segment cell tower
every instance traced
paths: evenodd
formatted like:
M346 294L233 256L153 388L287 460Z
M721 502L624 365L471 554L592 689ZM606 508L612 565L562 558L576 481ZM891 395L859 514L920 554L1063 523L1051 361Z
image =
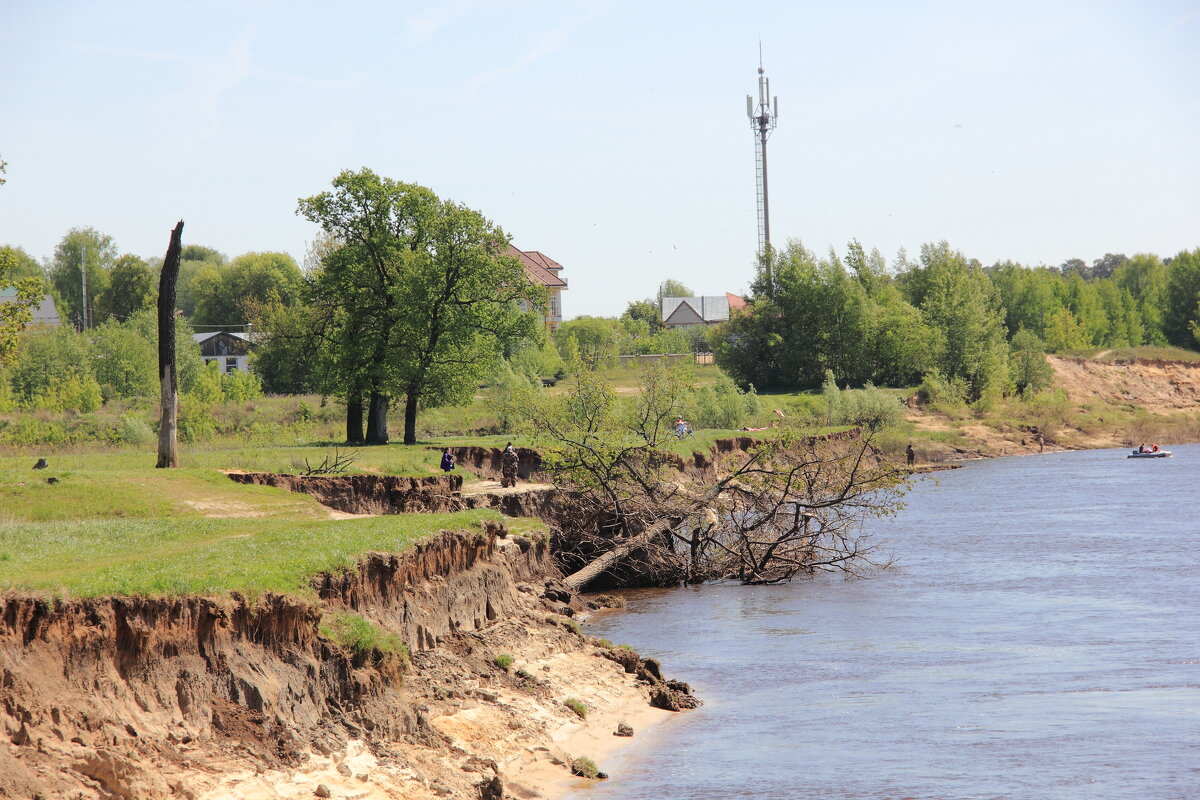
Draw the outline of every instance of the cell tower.
M766 257L770 244L767 159L767 142L777 123L778 115L778 104L777 97L771 97L769 79L765 75L760 44L760 65L758 69L758 101L756 105L751 95L746 95L746 111L755 133L757 196L758 244L760 257ZM768 274L770 269L769 261L764 260Z

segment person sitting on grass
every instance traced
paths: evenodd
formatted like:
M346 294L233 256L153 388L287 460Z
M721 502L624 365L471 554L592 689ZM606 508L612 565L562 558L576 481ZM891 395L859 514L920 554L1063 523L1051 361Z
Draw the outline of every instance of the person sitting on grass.
M454 470L455 466L455 459L448 447L443 449L440 467L445 472L449 472Z

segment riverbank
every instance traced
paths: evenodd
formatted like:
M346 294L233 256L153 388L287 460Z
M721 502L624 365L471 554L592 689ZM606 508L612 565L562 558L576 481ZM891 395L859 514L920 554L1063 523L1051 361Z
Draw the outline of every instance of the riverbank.
M523 797L557 797L579 781L569 773L571 761L583 755L603 767L606 756L630 740L612 735L622 721L639 731L670 714L650 705L687 704L678 686L665 684L656 665L582 634L573 618L589 605L560 585L545 536L521 537L488 520L482 530L427 535L398 554L367 554L352 571L316 575L309 595L103 596L76 600L8 592L0 605L0 796L105 800L336 797L499 798L507 786Z

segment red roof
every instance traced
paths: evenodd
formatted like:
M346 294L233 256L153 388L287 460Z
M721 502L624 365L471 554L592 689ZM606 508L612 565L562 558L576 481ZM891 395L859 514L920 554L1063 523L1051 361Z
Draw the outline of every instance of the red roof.
M725 294L728 301L729 308L731 312L735 310L744 309L746 306L746 300L740 296L726 292Z
M522 251L510 245L504 254L517 258L521 263L530 282L550 287L566 288L567 282L558 276L557 272L563 269L562 265L538 251Z

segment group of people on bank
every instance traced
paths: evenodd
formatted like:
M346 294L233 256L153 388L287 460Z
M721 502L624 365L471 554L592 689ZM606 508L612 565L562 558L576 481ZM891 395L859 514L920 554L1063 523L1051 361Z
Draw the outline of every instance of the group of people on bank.
M519 466L519 456L510 441L501 453L501 488L515 487L517 479ZM454 471L456 464L456 460L449 448L445 447L442 452L440 467L445 472Z

